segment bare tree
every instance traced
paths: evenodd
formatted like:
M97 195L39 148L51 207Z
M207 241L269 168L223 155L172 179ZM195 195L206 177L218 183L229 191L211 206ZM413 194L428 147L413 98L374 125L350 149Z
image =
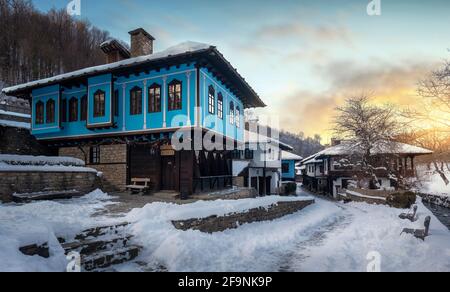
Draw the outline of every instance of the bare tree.
M21 0L0 0L0 79L9 85L35 80L78 69L103 63L104 57L98 45L108 38L108 33L100 30L85 21L77 20L71 17L63 10L52 10L47 13L43 13L34 8L31 1Z
M421 98L420 104L416 105L415 107L404 110L402 114L408 121L421 130L416 130L417 136L415 141L434 151L433 160L429 162L429 168L432 163L436 171L447 185L450 183L446 175L444 165L450 172L450 167L448 166L450 153L450 62L446 61L441 67L419 82L418 87L418 93Z
M426 122L426 124L431 124L445 132L450 132L450 62L445 62L441 68L431 73L428 77L423 80L419 81L418 89L418 93L421 98L420 104L413 109L410 108L404 111L404 115L411 120Z
M426 163L429 171L431 171L433 165L435 173L438 173L446 185L450 184L450 181L447 177L446 172L450 170L450 142L449 135L441 129L437 128L431 129L415 129L401 135L397 138L402 142L415 144L427 149L433 150L434 151L433 155L422 158L422 163Z
M362 171L362 175L369 180L369 184L370 188L376 188L378 184L374 169L371 163L371 156L378 150L392 149L396 144L391 142L399 132L400 127L399 123L395 117L395 109L392 105L380 106L373 105L370 98L366 96L357 96L347 99L343 106L336 108L336 115L333 120L334 128L334 134L341 139L348 140L352 142L351 155L352 160L357 159Z

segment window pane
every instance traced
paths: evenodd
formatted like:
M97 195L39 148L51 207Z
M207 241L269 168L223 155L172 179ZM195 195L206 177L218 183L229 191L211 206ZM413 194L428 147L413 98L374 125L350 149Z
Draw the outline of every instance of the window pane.
M71 98L69 104L69 122L73 122L78 120L78 100L75 98Z
M168 88L168 93L169 91L168 98L168 107L169 111L172 110L178 110L182 109L181 81L172 81Z
M87 119L87 97L85 96L83 96L81 100L81 121L86 121Z
M137 88L131 91L130 106L130 113L131 115L135 115L142 114L142 90Z
M43 102L38 101L40 102L36 103L36 114L35 123L38 124L43 124L44 122L44 106Z
M94 96L94 117L101 117L105 116L105 92L101 91L97 91Z
M55 121L55 103L53 99L49 99L51 100L47 101L46 110L47 114L46 117L46 123L51 124L53 124Z

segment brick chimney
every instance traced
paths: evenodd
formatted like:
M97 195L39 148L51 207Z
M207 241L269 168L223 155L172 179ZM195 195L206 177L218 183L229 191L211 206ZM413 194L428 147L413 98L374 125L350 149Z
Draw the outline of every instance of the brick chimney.
M131 55L128 49L118 41L114 39L111 39L101 44L100 47L105 54L106 58L106 63L108 64L120 61L126 59L130 58Z
M136 57L153 54L153 41L156 39L152 36L142 28L137 29L129 32L129 33L131 37L131 57Z

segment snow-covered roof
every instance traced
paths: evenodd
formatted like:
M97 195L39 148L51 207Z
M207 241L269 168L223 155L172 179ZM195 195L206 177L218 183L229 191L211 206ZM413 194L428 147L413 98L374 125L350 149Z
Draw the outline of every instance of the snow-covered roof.
M16 128L27 129L27 130L31 129L31 125L30 123L20 122L8 120L0 120L0 126Z
M242 96L247 96L255 101L249 104L253 106L266 106L264 104L257 94L241 75L237 71L223 56L213 45L191 41L187 41L164 50L153 54L126 59L118 62L90 67L48 78L34 81L10 87L5 88L1 91L6 94L18 95L37 87L48 85L76 78L92 76L92 75L106 73L118 69L130 68L134 66L146 64L151 62L162 61L167 58L181 57L189 54L206 52L211 50L211 54L208 54L208 58L213 57L219 60L220 64L223 65L226 70L230 70L231 72L230 76L237 77L238 83L241 88L243 88Z
M0 154L0 163L3 163L11 165L41 165L39 166L48 165L55 166L59 165L70 166L86 166L83 160L78 159L70 157L63 157L57 156L53 157L45 156L38 156L20 155Z
M300 161L304 158L300 156L290 152L284 151L282 151L282 160L291 160Z
M278 144L282 150L293 150L293 147L278 140L264 135L245 130L244 134L244 138L246 143L271 143Z
M135 65L172 56L179 55L191 52L195 52L209 49L214 46L206 44L188 41L172 47L160 52L149 55L132 58L113 63L90 67L52 77L10 87L2 89L5 94L13 92L51 83L61 81L94 73L99 73L114 69Z
M416 146L398 142L389 142L387 143L379 143L373 147L372 152L373 155L386 154L400 154L423 155L432 154L433 152L429 150ZM320 161L320 157L321 158L328 156L339 156L355 154L361 153L362 151L358 144L351 141L344 141L340 144L335 146L330 147L311 156L303 160L302 163L312 163Z

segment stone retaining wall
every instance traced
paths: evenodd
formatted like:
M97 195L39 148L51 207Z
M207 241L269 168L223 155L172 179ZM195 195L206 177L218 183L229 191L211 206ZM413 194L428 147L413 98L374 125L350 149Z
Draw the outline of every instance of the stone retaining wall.
M11 127L0 126L0 154L32 155L37 156L53 156L57 154L57 151L37 141L35 137L31 135L29 130Z
M100 164L89 164L89 155L90 151L89 147L82 147L81 149L77 147L65 147L59 149L59 155L61 156L77 158L85 161L87 167L93 168L103 173L103 183L104 191L110 192L119 191L124 191L127 181L127 146L124 144L118 144L114 145L104 145L100 146Z
M97 174L92 172L0 172L0 200L4 202L11 202L13 193L30 193L50 191L62 191L75 190L81 193L88 193L98 188L101 188L101 179L97 177Z
M424 202L436 205L447 208L450 208L450 196L438 195L423 194L419 194L422 199Z
M172 221L173 224L177 229L185 231L192 229L207 233L211 233L224 231L228 229L237 229L241 224L274 220L297 212L316 202L313 200L306 200L304 201L280 202L276 204L266 207L255 208L243 213L234 213L219 217L220 216L212 216L207 218L197 219L192 219L180 221Z

